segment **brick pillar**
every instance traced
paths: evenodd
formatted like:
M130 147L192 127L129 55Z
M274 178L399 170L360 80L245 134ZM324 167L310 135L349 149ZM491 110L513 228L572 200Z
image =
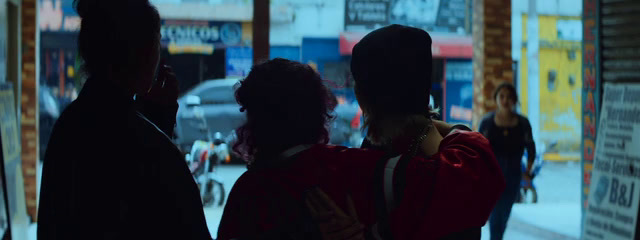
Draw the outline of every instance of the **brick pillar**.
M474 51L473 55L474 87L473 120L473 126L477 129L479 122L486 113L495 110L496 104L493 98L493 92L496 86L503 82L513 82L513 76L511 46L511 0L473 0L473 45Z
M38 125L38 87L36 75L36 53L37 49L36 42L36 34L38 29L38 25L36 19L37 5L36 0L22 0L22 38L23 42L22 63L22 88L21 111L21 140L22 153L21 153L26 203L28 214L35 223L37 215L36 165L38 160L38 140L39 136Z

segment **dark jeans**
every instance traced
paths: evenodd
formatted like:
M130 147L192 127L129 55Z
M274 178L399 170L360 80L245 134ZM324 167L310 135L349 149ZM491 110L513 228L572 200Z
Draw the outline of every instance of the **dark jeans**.
M491 215L489 220L490 228L490 240L502 240L507 224L511 211L513 205L516 200L520 187L520 177L510 177L507 179L507 186L504 191L497 203Z

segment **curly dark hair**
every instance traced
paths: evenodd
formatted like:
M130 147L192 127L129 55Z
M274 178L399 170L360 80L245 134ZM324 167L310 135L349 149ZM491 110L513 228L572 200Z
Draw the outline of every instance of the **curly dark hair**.
M276 58L253 67L249 74L237 87L235 94L236 99L246 113L247 117L247 122L237 130L238 140L232 149L248 161L249 166L268 163L268 161L287 149L300 144L308 144L327 143L329 139L328 124L333 117L331 113L336 105L336 100L324 84L320 76L308 65L280 58Z

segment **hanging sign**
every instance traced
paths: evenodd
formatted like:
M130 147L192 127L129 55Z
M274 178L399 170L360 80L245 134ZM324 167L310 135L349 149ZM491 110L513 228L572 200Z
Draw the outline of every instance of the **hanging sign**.
M602 109L600 116L593 171L591 181L591 185L583 228L583 239L631 240L636 238L637 219L640 200L640 150L640 84L606 84L605 89Z

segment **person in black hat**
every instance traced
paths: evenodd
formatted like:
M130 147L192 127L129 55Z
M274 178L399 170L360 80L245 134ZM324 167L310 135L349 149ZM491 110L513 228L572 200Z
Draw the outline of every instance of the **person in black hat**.
M384 151L389 156L403 156L395 169L406 169L410 166L409 159L416 156L436 161L447 161L452 159L438 159L438 155L449 142L449 140L463 136L474 136L483 142L479 146L463 140L456 144L469 147L473 151L487 151L487 140L480 137L478 133L471 133L468 127L461 125L452 125L433 119L438 113L430 105L430 93L432 81L432 59L431 46L432 40L429 34L421 29L399 25L391 25L372 32L363 38L353 49L351 69L355 83L355 92L364 114L365 119L364 126L367 130L367 137L361 147ZM491 211L504 185L504 181L499 173L484 180L496 187L490 191L482 193L486 204L464 210L476 213L484 219L474 225L466 225L467 229L452 224L453 228L435 230L432 234L457 239L480 238L480 228L488 218L487 211ZM405 191L412 183L408 173L398 172L393 176L394 188L400 192ZM459 161L475 164L487 161L495 171L496 158L479 160L469 157L457 156ZM409 237L403 233L393 232L393 227L387 227L387 235ZM444 208L441 211L457 212L457 210ZM437 230L443 230L439 233L447 233L450 235L439 235ZM398 193L401 204L403 195ZM434 217L438 213L433 212Z

